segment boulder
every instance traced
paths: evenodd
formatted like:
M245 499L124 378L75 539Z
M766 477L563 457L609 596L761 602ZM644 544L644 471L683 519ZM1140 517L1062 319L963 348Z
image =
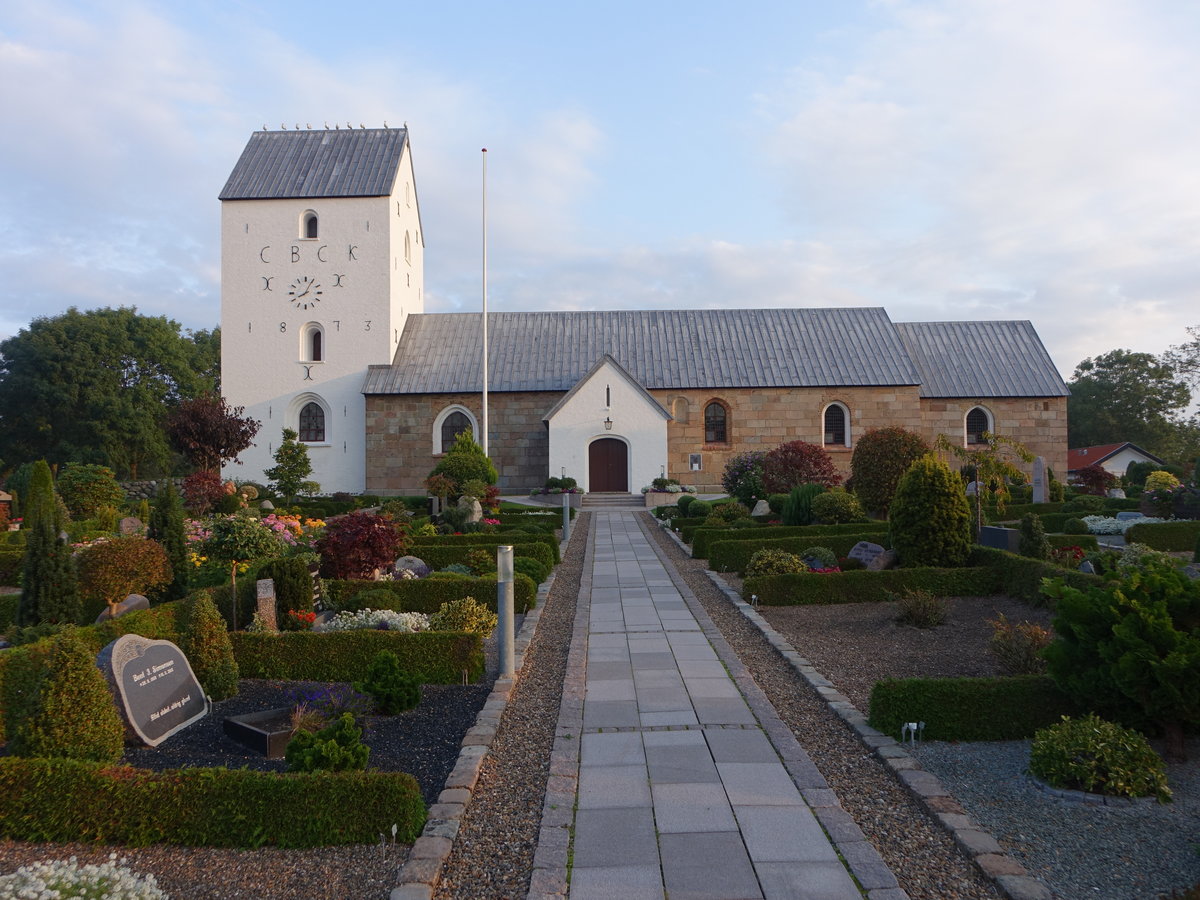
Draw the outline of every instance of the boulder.
M769 516L771 511L767 500L761 499L756 502L756 503L751 513L752 516Z
M130 516L121 519L119 525L119 533L123 535L132 535L141 534L145 529L145 525L136 517Z
M1108 491L1107 497L1115 499L1126 499L1126 492L1121 488L1113 488Z
M893 549L886 549L874 558L871 562L867 563L866 568L872 571L879 571L894 568L898 565L898 553Z
M397 575L406 570L415 572L419 572L423 569L427 571L429 567L419 558L411 555L407 555L399 558L395 561L393 569Z
M880 545L866 541L860 541L854 545L848 554L848 558L859 560L866 568L871 568L873 563L879 556L885 552L885 548Z
M150 605L148 600L145 596L137 594L131 594L123 601L117 604L114 608L106 607L97 618L95 623L99 624L112 618L116 618L133 611L138 610L149 609Z
M259 508L265 512L269 512L274 510L275 508L273 504L270 500L264 500L259 504Z
M482 507L478 499L462 496L458 502L458 507L469 509L470 511L467 521L473 523L482 521L483 515Z

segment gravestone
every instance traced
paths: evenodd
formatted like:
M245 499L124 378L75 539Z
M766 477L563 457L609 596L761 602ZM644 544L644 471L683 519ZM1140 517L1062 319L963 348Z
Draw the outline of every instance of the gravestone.
M965 491L968 497L973 497L977 495L981 486L978 481L972 481L967 484Z
M405 571L417 572L423 570L428 570L429 567L420 558L410 555L406 555L399 558L395 561L393 569L396 576Z
M1045 457L1039 456L1034 459L1033 467L1032 498L1032 503L1043 503L1048 502L1048 487L1046 469Z
M1017 529L994 526L982 526L979 533L979 543L984 546L1008 551L1017 554L1019 547L1020 533Z
M150 608L149 600L145 596L138 594L131 594L123 601L115 605L115 609L107 606L96 619L96 624L115 618L137 610L145 610Z
M768 501L761 499L756 502L756 503L751 513L752 516L765 516L770 515L771 512Z
M256 610L260 620L272 631L278 630L277 613L277 604L273 579L256 579L256 595L257 605Z
M272 512L275 508L273 504L270 500L263 500L259 505L260 509L265 512Z
M120 534L125 536L141 534L145 531L145 526L139 518L132 516L121 518L118 528Z
M885 553L885 548L880 545L866 541L860 541L854 545L848 554L848 558L858 560L862 562L866 568L871 568L876 559L881 555Z
M482 508L480 502L476 499L464 496L459 499L458 504L459 508L464 508L470 511L466 522L471 523L480 522L483 517Z
M209 703L184 654L175 644L164 640L151 640L135 634L125 634L107 645L97 657L97 664L108 681L125 724L127 737L154 748L172 735L206 715Z
M1115 518L1120 521L1138 520L1145 517L1143 513L1139 511L1124 510L1117 512Z
M1126 492L1121 488L1110 488L1107 494L1108 497L1114 499L1126 499Z
M875 557L871 562L867 564L867 569L873 571L880 571L893 568L898 565L898 554L896 550L892 549L886 549Z

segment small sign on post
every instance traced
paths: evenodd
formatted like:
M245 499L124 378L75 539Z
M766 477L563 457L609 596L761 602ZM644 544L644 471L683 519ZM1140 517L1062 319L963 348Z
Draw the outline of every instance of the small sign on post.
M497 547L497 592L499 678L512 677L515 672L514 598L513 546L509 545L502 545Z

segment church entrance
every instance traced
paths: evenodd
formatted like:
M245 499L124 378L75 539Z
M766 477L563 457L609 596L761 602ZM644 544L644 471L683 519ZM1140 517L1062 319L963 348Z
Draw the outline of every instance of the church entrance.
M613 438L602 438L592 442L589 447L589 492L629 492L628 471L628 447L623 441Z

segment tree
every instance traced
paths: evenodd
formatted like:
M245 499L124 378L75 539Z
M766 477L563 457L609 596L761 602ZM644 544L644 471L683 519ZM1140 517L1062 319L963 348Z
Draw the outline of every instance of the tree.
M189 568L184 521L184 511L180 497L172 481L168 479L160 484L148 524L148 537L160 543L166 552L172 571L172 580L163 592L164 600L180 600L187 594Z
M1191 393L1186 383L1178 378L1173 367L1149 354L1119 349L1082 361L1076 368L1070 385L1071 395L1068 401L1068 442L1071 447L1083 447L1130 441L1159 455L1170 445L1181 422L1180 415L1190 401Z
M237 628L237 596L236 575L239 564L276 555L284 548L275 533L256 520L243 515L232 515L216 520L213 524L210 536L204 544L207 554L219 560L229 563L231 567L231 599L233 604L231 622Z
M762 479L764 488L768 494L787 493L793 487L806 484L819 484L829 488L840 484L842 477L835 467L829 454L821 446L798 440L783 444L768 452L762 461Z
M452 447L432 470L430 475L444 475L455 483L454 496L462 494L463 486L469 481L477 480L493 486L498 480L498 473L493 463L484 453L482 448L468 429L458 434Z
M283 441L273 456L276 465L265 470L264 474L268 479L273 490L280 495L286 498L289 503L294 502L295 496L308 484L306 480L313 470L307 452L307 447L298 441L298 433L290 428L284 428L282 433Z
M911 465L930 450L928 443L917 433L898 426L871 429L856 439L851 459L851 487L867 511L886 516L899 481Z
M19 614L20 624L29 625L45 622L68 624L76 624L81 612L71 548L62 535L65 522L54 492L52 478L48 464L42 460L34 464L24 505L24 530L27 536Z
M976 485L974 504L976 535L983 524L985 500L990 501L995 511L1002 514L1011 496L1007 486L1010 481L1024 482L1025 474L1013 462L1014 458L1031 464L1035 457L1020 443L1014 439L984 431L982 436L984 443L967 447L957 444L945 435L940 433L935 445L938 451L951 453L973 472Z
M134 593L145 594L169 583L173 576L166 550L156 541L139 536L124 536L91 544L79 556L79 581L81 592L89 599L101 599L115 615L117 605Z
M184 400L168 415L166 423L167 433L173 445L196 467L203 470L218 472L224 462L235 460L239 453L251 446L261 426L257 420L244 416L244 407L229 407L224 398L212 393L206 393L194 398Z
M1163 358L1163 362L1171 366L1177 375L1187 381L1195 387L1200 389L1200 324L1186 329L1192 340L1179 345L1173 345Z
M962 480L948 465L930 454L916 461L900 481L893 498L889 520L889 528L892 545L897 552L901 565L908 567L919 566L955 567L964 565L970 552L970 513Z
M182 333L179 324L166 318L142 316L133 308L80 311L73 307L60 316L35 318L29 326L0 344L0 455L10 459L45 459L55 464L72 461L97 463L134 478L146 470L163 470L170 462L170 453L160 414L184 399L214 388L215 345L208 333Z
M56 486L58 492L74 518L85 519L94 517L98 508L102 506L119 507L124 504L126 497L125 492L116 481L114 472L106 466L83 463L69 463L60 471Z

